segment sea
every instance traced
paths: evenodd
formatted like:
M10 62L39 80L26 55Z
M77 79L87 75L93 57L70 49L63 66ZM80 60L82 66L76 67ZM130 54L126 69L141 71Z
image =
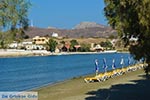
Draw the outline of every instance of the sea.
M115 59L115 63L117 68L121 68L123 66L119 63L123 57L124 61L124 67L128 66L128 59L129 57L133 59L131 55L128 53L99 53L95 54L82 54L62 55L58 55L44 56L24 57L18 57L4 58L0 58L0 91L23 91L35 89L41 87L42 87L60 82L77 77L95 73L95 59L99 60L98 61L99 67L99 72L104 72L103 63L103 59L106 59L106 63L108 67L107 70L112 70L112 60Z

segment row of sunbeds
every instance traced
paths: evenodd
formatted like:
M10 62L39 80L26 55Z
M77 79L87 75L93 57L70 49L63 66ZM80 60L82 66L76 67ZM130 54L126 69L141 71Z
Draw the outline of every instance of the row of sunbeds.
M146 66L148 65L144 63L141 64L137 64L130 66L122 68L114 69L114 70L103 73L101 73L93 77L90 77L84 78L84 80L86 83L95 82L102 82L108 80L108 79L116 77L127 73L141 69L145 67Z

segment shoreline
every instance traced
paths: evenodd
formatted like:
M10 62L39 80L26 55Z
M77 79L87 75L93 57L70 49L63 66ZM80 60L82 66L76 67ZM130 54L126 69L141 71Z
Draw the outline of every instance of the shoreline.
M10 57L22 57L37 56L46 56L57 55L55 56L59 55L57 56L62 55L67 55L82 54L96 54L111 53L120 53L115 50L111 50L102 52L67 52L53 53L50 52L45 50L21 50L13 49L9 49L3 50L5 49L0 49L0 58L4 58L7 57L5 58Z
M145 74L142 68L141 70L140 70L136 70L138 71L128 73L118 77L112 78L104 82L103 82L85 83L83 79L88 76L93 76L93 74L82 76L74 78L60 82L53 84L52 84L42 87L35 89L32 91L37 91L39 94L39 100L88 100L87 98L91 98L89 97L92 96L87 94L91 91L96 91L100 89L109 89L114 86L116 85L123 84L135 84L134 81L146 79L144 77L140 77L140 76L144 76ZM94 100L95 99L91 99L89 100ZM97 98L96 100L98 100Z
M50 52L49 52L45 50L21 50L13 49L9 49L3 50L5 49L0 49L0 58L11 57L22 57L35 56L43 56L50 55Z

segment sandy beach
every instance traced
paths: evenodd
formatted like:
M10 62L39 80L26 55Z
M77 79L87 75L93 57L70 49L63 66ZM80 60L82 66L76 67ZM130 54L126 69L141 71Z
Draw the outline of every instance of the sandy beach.
M83 80L86 76L81 77L72 79L67 81L48 86L35 90L33 91L38 91L39 96L39 100L144 100L148 98L149 96L150 89L149 83L150 85L150 80L145 77L145 74L143 70L144 69L128 73L121 76L110 79L104 82L86 83Z
M21 50L13 49L9 49L3 50L5 49L0 49L0 57L14 57L27 56L39 56L50 55L50 52L49 52L45 50Z

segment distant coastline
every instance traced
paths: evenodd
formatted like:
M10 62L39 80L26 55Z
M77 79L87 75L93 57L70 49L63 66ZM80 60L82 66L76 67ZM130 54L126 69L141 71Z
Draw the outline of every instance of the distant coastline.
M117 53L117 51L115 50L110 50L102 52L67 52L53 53L50 52L45 50L24 50L10 49L0 49L0 56L1 58L6 57L19 57L26 56L24 57L33 56L43 56L58 55L63 55L78 54L92 54L107 53Z
M28 56L45 56L43 55L47 56L45 55L50 55L50 52L49 52L45 50L24 50L10 49L0 49L0 56L1 58L6 57L15 57Z

